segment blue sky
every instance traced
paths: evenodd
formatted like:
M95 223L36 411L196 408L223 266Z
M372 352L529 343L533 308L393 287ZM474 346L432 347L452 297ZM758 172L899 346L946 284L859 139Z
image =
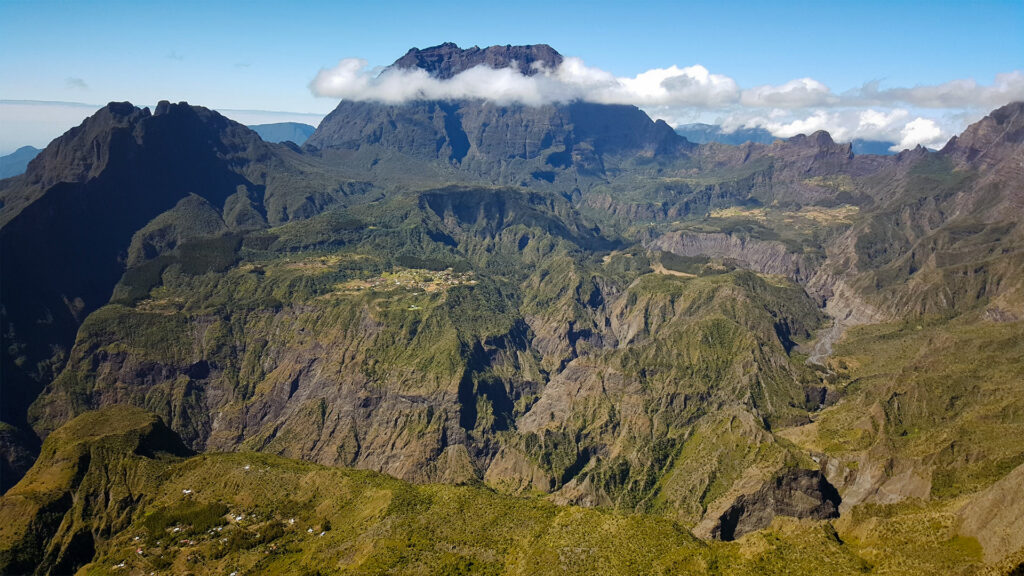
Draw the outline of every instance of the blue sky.
M345 58L363 58L369 66L386 65L414 46L425 47L450 40L462 45L548 43L567 56L579 57L588 66L628 79L651 69L700 65L713 74L729 77L741 90L808 77L838 95L877 80L881 88L912 88L971 78L984 87L994 83L996 75L1024 71L1024 1L950 2L569 2L435 3L411 2L195 2L65 2L0 0L0 100L70 101L98 104L121 99L148 106L161 99L183 100L217 109L266 110L321 114L331 111L338 99L313 96L309 84L321 69L329 69ZM718 108L678 105L663 114L667 119L747 122L752 115L737 104ZM918 117L934 118L947 133L979 114L960 105L928 113L909 101L898 106L909 113L901 121ZM26 123L13 124L9 114L0 116L0 153L8 152L15 141L39 141ZM798 113L787 107L786 126L818 111L810 105ZM755 116L768 127L769 114L763 106ZM974 108L981 110L993 100L987 97ZM828 106L828 115L847 105Z

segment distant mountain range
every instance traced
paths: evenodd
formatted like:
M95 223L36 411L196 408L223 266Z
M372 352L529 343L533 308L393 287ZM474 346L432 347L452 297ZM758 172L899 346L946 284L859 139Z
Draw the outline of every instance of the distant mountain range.
M342 101L304 143L274 143L214 111L187 103L109 104L47 146L21 175L0 181L0 335L3 339L0 390L0 573L238 573L693 574L1003 574L1024 569L1024 381L1024 102L999 107L936 152L919 147L892 155L860 155L825 132L739 145L695 143L635 107L574 102L533 107L473 100L390 103ZM450 44L409 52L394 64L447 78L481 62L500 67L561 58L548 45L462 49Z
M0 179L7 178L24 173L28 164L42 150L29 146L24 146L7 155L0 157Z
M290 141L298 145L304 144L309 137L315 132L316 128L311 125L293 122L286 122L282 123L278 123L254 125L250 125L249 128L255 131L265 141L275 143Z
M692 123L677 126L675 129L677 133L692 142L699 144L714 142L732 145L738 145L748 142L763 144L770 144L777 139L768 130L761 128L740 128L730 132L724 131L720 126L702 123ZM851 143L854 154L891 155L896 153L889 149L896 144L892 142L855 139Z

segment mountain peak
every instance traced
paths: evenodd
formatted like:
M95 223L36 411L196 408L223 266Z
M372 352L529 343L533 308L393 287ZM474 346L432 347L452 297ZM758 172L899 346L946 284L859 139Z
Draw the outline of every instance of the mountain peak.
M108 158L108 145L115 132L131 132L142 121L151 116L149 109L141 109L128 102L110 102L80 124L54 140L27 165L27 176L44 189L59 182L74 182L83 181L96 176L105 168Z
M828 132L823 130L819 130L809 135L801 134L785 139L778 139L771 146L775 151L797 156L812 155L819 158L828 157L843 158L848 159L852 157L852 143L836 143Z
M405 69L424 69L432 76L441 79L449 79L461 72L480 65L485 65L497 69L514 67L525 75L533 75L538 71L538 67L555 68L563 61L563 56L547 44L490 46L482 49L476 46L462 50L456 43L448 42L424 49L413 48L392 64L390 68Z
M158 134L157 138L170 148L187 148L186 142L202 145L213 140L234 140L228 148L252 144L258 137L242 126L212 110L182 102L177 104L161 101L152 113L149 108L141 108L129 102L111 102L87 118L80 124L54 140L28 164L26 175L29 180L43 189L61 182L82 182L98 176L107 166L111 146L139 146L155 128Z
M956 157L968 162L980 162L987 165L999 162L1024 142L1024 101L1018 101L1006 105L995 110L977 122L967 127L961 135L953 137L942 149L942 153ZM1009 148L997 144L1010 144Z
M817 149L834 147L836 144L829 132L823 130L819 130L809 135L803 134L799 134L784 140L785 143L797 146Z

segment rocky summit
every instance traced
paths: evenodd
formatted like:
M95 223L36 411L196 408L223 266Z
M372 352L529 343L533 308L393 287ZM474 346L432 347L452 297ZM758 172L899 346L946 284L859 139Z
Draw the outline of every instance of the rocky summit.
M823 132L764 142L694 144L633 106L570 102L536 106L457 100L392 103L341 101L303 145L265 142L258 133L199 105L162 102L153 109L113 102L48 145L19 176L0 181L2 375L0 573L703 574L998 574L1022 570L1020 487L1024 452L1024 102L999 108L936 151L919 148L892 155L862 155ZM526 75L557 66L563 57L546 45L462 49L447 44L408 53L393 64L446 79L475 66L512 67Z
M527 76L533 75L545 69L553 72L563 61L562 55L546 44L519 46L492 46L482 49L476 46L467 49L463 49L451 42L421 50L414 47L390 66L394 69L421 69L427 71L431 76L441 79L449 79L460 73L477 66L486 66L493 69L512 68Z

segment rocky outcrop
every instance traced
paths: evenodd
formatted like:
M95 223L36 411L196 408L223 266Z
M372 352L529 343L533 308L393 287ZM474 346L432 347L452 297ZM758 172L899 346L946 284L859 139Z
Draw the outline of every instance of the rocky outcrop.
M768 147L768 154L785 159L789 170L797 174L807 176L834 175L842 172L854 157L851 143L839 144L835 143L828 132L819 130L808 136L801 134L785 140L777 140Z
M826 519L838 517L841 499L836 488L829 483L821 472L794 468L789 468L764 484L756 493L740 496L720 518L718 525L713 528L711 534L713 538L730 541L747 533L767 527L776 515L800 518Z
M840 512L844 513L861 503L882 504L892 504L910 499L926 500L930 498L932 485L931 468L918 459L897 458L885 453L884 448L859 454L852 458L844 459L834 458L820 454L813 455L814 459L819 462L826 477L843 494L843 501L840 507ZM872 413L878 409L872 408Z
M1012 184L1024 182L1024 102L1015 102L995 110L983 119L968 127L961 135L953 137L941 151L940 155L952 161L961 170L978 174L974 188L984 193L960 194L954 201L958 212L977 212L987 221L997 221L1024 215L1024 187Z
M476 46L463 50L457 45L451 42L424 49L412 48L405 55L394 62L390 67L397 69L424 69L432 76L442 79L448 79L468 69L482 65L496 69L514 67L521 73L528 76L538 73L540 68L553 70L561 64L563 57L551 47L545 44L518 46L492 46L482 49Z
M1018 154L1024 141L1024 102L1014 102L995 110L979 121L971 125L961 134L952 138L941 151L942 155L951 157L958 161L980 168L991 168L1000 164L1009 157Z

